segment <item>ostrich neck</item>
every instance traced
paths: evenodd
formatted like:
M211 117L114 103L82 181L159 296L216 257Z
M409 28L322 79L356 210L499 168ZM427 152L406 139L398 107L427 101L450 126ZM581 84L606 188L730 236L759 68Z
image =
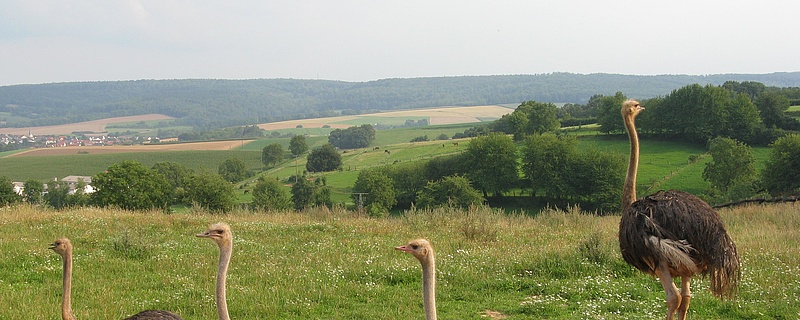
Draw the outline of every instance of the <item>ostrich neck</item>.
M437 320L435 297L435 260L432 253L427 260L422 262L422 266L423 278L422 282L423 288L423 298L424 308L426 316L426 320Z
M624 213L630 205L636 201L636 177L638 169L639 155L639 141L633 118L624 117L625 125L629 136L630 144L630 154L628 168L623 191L622 208Z
M72 269L72 251L67 251L63 258L63 265L62 286L63 290L62 295L62 320L75 320L71 307L71 291Z
M227 306L226 295L226 284L227 272L232 253L232 244L228 244L220 247L220 255L216 283L216 297L218 318L221 320L228 320L230 319Z

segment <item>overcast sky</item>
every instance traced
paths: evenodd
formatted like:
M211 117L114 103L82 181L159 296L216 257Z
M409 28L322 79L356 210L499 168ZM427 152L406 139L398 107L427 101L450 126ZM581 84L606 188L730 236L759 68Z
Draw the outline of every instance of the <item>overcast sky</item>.
M543 1L467 0L446 1L428 0L290 0L286 1L116 0L1 0L0 5L0 85L32 83L149 79L213 78L220 79L283 78L365 81L388 78L476 75L527 74L558 72L586 73L667 74L764 73L800 70L800 0L738 1L734 0L620 1L574 0Z

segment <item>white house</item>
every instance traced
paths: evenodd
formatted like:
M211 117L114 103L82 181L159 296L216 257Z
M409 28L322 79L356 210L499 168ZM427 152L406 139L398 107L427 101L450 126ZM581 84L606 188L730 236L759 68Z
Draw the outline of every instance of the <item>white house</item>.
M68 183L70 188L69 194L74 194L78 185L82 183L84 184L83 189L83 194L90 194L96 191L91 185L92 177L90 176L68 176L61 179L61 181L64 181Z

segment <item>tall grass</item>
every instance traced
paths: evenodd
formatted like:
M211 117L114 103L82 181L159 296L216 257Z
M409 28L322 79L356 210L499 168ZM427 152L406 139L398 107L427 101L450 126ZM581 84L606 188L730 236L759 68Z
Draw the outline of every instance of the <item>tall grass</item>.
M213 222L224 221L232 225L235 242L228 283L229 308L234 319L422 319L420 267L416 260L391 248L412 238L427 237L437 249L438 305L441 319L487 319L483 315L516 319L657 319L665 313L664 294L658 281L629 267L620 257L616 235L619 217L597 217L572 207L569 211L547 210L536 216L505 214L486 208L413 210L392 218L373 219L345 211L323 209L300 212L211 214L194 212L167 215L157 212L134 212L88 208L59 211L20 206L0 209L0 319L54 319L60 310L61 258L46 247L57 237L70 237L75 247L73 306L78 319L119 319L149 307L175 311L187 319L215 319L213 290L218 248L210 240L193 237ZM743 259L743 278L737 301L714 300L703 279L694 279L690 317L697 319L791 319L800 316L800 209L793 203L722 210L722 215Z

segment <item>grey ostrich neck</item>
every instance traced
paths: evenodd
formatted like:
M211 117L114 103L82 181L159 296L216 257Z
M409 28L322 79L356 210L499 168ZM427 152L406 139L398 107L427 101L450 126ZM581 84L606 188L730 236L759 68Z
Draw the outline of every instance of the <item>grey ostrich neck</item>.
M635 127L633 115L623 115L624 121L629 137L630 143L630 154L628 168L623 191L622 208L624 213L636 200L636 178L638 169L639 157L639 144L638 135Z
M435 269L435 260L433 251L430 250L426 259L421 260L423 277L422 281L423 289L423 298L424 308L427 320L436 320L437 316L435 298L435 286L436 282Z
M232 253L232 243L220 244L220 253L217 276L216 279L216 297L218 318L221 320L228 320L230 319L227 306L226 295L226 284L227 272Z
M71 291L72 269L72 252L69 248L62 257L63 263L62 288L62 320L75 320L71 307Z

